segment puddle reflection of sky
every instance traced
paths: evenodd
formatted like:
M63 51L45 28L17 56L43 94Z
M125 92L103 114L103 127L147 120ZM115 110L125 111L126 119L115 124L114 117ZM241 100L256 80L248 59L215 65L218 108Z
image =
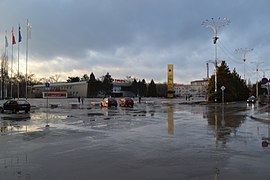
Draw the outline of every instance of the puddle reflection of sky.
M42 127L41 128L41 124L45 123L44 124L48 123L48 121L57 120L63 120L67 118L67 116L62 114L55 114L45 113L41 112L43 113L35 113L31 114L31 119L30 117L27 119L23 120L17 119L19 120L13 120L14 118L14 116L5 116L1 122L0 120L0 135L8 135L22 133L40 131Z

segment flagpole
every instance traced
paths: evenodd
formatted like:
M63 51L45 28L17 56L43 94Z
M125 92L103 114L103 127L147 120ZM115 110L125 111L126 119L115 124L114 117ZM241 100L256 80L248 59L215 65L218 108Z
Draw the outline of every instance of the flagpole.
M12 82L13 70L13 52L14 38L14 29L12 26L12 36L11 40L12 46L12 50L11 59L12 57L11 62L11 77L10 82L11 86L10 97L13 98L12 86Z
M3 67L2 64L3 60L1 56L1 76L0 89L0 93L1 99L3 99L2 96L2 87L3 75L2 71Z
M12 82L13 70L13 43L12 46L12 50L11 59L12 57L11 62L11 80L10 78L11 88L10 86L11 90L10 93L10 97L13 98L12 86Z
M19 30L18 45L18 72L17 70L18 78L17 76L18 80L17 78L18 83L17 81L18 85L17 86L18 90L17 95L19 100L20 97L19 95L20 93L19 94L20 87L19 89L20 84L19 79L20 78L19 75L19 57L20 53L19 52L21 39L20 24L19 25Z
M27 88L28 80L27 68L28 64L28 40L29 36L28 38L29 34L29 27L28 18L27 20L27 30L26 45L26 81L25 79L26 83L25 96L26 100L28 95L27 89L29 88Z
M7 47L8 49L8 43L7 32L6 30L5 40L6 38L5 45L5 52L4 69L3 73L4 75L3 80L4 78L3 83L4 88L3 86L4 95L4 98L8 97L7 96L7 92L6 77L6 72L8 72L7 66L8 56L8 51Z

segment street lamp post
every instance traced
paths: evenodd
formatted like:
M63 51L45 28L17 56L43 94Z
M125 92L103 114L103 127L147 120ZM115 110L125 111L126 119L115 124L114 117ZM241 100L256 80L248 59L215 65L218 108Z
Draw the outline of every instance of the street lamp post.
M253 51L253 48L249 49L251 48L237 48L239 49L235 49L236 54L237 53L239 53L243 54L244 69L244 80L246 83L245 74L245 68L246 54L249 52Z
M256 97L258 100L259 93L259 89L258 84L259 80L258 82L259 70L259 65L265 62L251 62L256 64L256 72L257 76L256 85Z
M211 18L211 20L206 20L202 22L202 26L212 29L212 30L214 34L213 38L214 50L214 56L215 72L215 103L217 100L217 96L216 98L217 90L217 41L219 38L217 36L217 32L223 27L229 24L230 22L231 21L226 18L223 19L219 18L215 21L214 18Z

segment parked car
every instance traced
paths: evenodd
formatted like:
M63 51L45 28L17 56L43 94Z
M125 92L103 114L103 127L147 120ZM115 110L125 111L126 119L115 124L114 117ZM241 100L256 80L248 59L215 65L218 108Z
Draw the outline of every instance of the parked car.
M117 105L118 105L116 100L113 98L103 98L101 102L101 107L111 107L112 106L117 107Z
M20 111L25 111L25 113L28 113L29 112L31 107L30 103L25 100L9 100L4 103L1 111L2 113L6 110L12 111L12 113L16 113Z
M134 103L133 99L129 97L124 97L126 98L121 98L119 101L119 106L126 106L127 107L128 106L133 107Z
M268 147L268 146L270 143L270 138L262 138L263 142L262 140L262 147Z
M247 99L247 103L255 103L256 101L256 97L255 96L251 96Z

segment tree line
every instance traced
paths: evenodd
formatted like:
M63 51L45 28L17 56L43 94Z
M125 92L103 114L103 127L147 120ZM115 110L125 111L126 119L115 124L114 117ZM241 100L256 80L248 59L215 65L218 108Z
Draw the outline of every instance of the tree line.
M130 91L135 95L133 96L150 97L165 97L167 92L167 85L165 84L157 86L154 81L155 80L151 80L150 84L146 83L145 79L139 80L135 78L131 79L129 77L131 85L126 90ZM113 89L113 79L109 73L105 74L107 75L102 76L101 81L100 79L96 79L94 74L92 73L91 72L88 82L88 97L96 97L100 94L105 95L103 96L108 96L112 95Z
M247 84L236 71L235 69L231 72L228 66L224 60L217 68L217 75L218 79L217 84L218 88L216 93L215 90L215 78L213 74L209 80L208 91L208 100L213 102L216 98L218 102L222 102L222 92L221 88L223 85L226 89L224 91L224 98L225 102L237 101L241 101L245 100L250 96L256 94L256 85ZM27 78L26 80L26 76L20 73L14 73L12 76L8 74L6 70L2 68L1 71L1 82L0 84L1 88L2 98L14 98L21 97L25 97L26 87L26 83L28 87L35 85L44 83L45 79L37 80L34 74L28 74ZM68 77L67 83L84 81L88 82L88 97L96 97L99 95L109 96L113 94L113 80L112 76L108 73L103 76L97 79L92 71L89 77L86 73L81 77ZM149 97L167 97L167 83L160 84L156 84L153 79L148 84L145 79L139 80L135 78L127 77L131 85L128 90L129 91L133 92L134 96ZM259 82L258 95L267 94L267 90L262 88ZM57 82L60 76L56 75L49 78L51 82Z

